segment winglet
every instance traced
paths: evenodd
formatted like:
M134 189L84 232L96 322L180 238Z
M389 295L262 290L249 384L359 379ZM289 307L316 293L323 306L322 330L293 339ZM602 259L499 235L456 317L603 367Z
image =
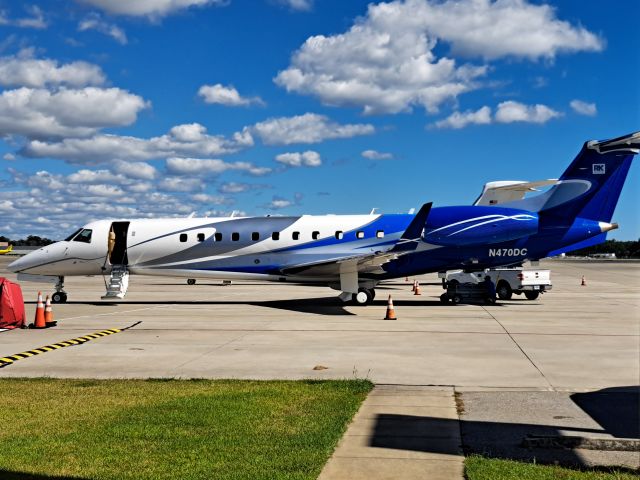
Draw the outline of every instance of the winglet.
M421 237L426 221L432 207L432 202L424 203L401 237L401 240L415 240Z

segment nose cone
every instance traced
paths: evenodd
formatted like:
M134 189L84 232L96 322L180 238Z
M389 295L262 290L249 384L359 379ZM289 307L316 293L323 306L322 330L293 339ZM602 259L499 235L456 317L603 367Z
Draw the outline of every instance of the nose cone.
M14 273L36 274L45 275L56 275L55 268L56 263L63 258L64 248L64 242L56 242L56 243L40 248L20 258L9 264L7 268Z
M43 249L39 249L19 258L7 266L8 270L15 273L31 273L27 271L42 264L43 256Z
M14 273L16 273L20 271L24 268L25 263L24 261L24 257L21 257L9 264L7 267L8 270Z

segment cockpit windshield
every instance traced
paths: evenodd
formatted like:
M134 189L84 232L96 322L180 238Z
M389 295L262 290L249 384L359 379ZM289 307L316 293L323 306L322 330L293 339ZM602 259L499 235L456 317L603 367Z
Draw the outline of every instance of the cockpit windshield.
M78 242L89 243L91 242L92 230L90 229L83 229L73 240L73 241Z
M79 233L84 229L80 228L66 238L65 237L65 241L70 241Z

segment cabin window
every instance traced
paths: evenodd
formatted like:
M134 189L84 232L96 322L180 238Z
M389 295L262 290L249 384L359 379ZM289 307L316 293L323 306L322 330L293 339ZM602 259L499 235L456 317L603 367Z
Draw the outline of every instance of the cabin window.
M200 242L204 242L205 240L205 234L203 233L198 233L197 236L197 241Z
M214 234L214 238L216 242L221 242L223 237L221 232L217 232Z
M312 234L312 238L313 240L317 240L319 238L320 234L320 232L318 231L313 231Z
M74 241L86 243L90 243L91 242L92 230L90 229L84 229L72 240Z
M376 234L376 238L383 238L384 236L384 231L382 230L377 230Z
M82 229L78 229L66 238L65 237L65 241L71 241L76 235L82 231Z
M259 232L253 232L251 237L252 239L252 241L258 241L260 237Z
M181 235L180 233L179 240L181 242L186 242L188 238L187 234L186 233L182 233Z
M364 237L365 236L363 231L357 231L356 234L356 238L359 239L363 239Z
M335 234L335 238L339 240L343 239L343 235L344 236L342 231L336 231Z
M292 232L292 239L295 240L299 240L300 238L300 232L296 231Z
M273 232L271 238L272 236L272 240L279 240L280 236L280 232Z
M231 235L231 240L234 241L239 241L240 237L240 234L237 232L233 232Z

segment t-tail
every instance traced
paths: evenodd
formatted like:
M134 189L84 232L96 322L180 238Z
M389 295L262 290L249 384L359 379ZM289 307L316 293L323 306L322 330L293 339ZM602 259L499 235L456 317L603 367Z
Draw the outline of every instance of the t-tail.
M640 131L632 134L605 141L591 141L587 142L553 188L549 191L539 211L542 220L546 223L565 223L569 219L578 218L606 223L611 221L634 155L640 151Z
M609 140L586 142L581 150L553 187L543 194L502 205L532 211L538 214L540 232L558 249L548 252L549 256L601 243L606 239L606 233L618 227L616 223L611 223L616 206L634 156L640 152L640 132L630 134Z
M546 200L539 210L540 227L563 232L562 239L562 247L549 254L554 255L605 242L608 231L618 228L617 223L611 223L614 212L634 156L640 151L640 132L631 134L605 141L590 141L585 144L574 160L560 178L558 183L548 193Z

